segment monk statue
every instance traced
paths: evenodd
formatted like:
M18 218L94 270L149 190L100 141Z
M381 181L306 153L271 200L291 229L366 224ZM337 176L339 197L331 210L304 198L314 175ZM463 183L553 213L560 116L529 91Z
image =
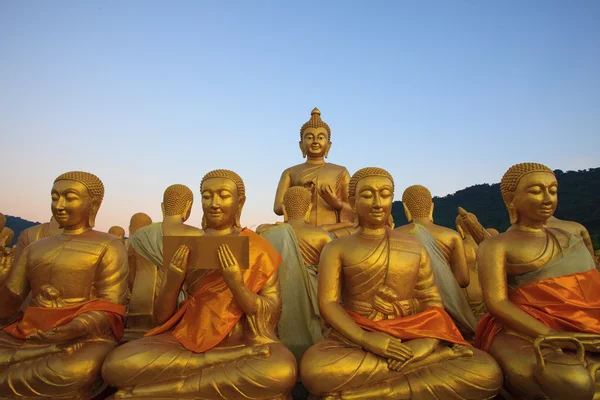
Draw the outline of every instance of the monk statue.
M294 355L299 362L307 349L322 338L323 322L320 316L317 295L317 269L321 252L324 246L332 240L327 231L313 226L307 222L310 214L312 195L310 191L302 187L291 187L285 193L283 203L284 223L270 229L262 234L282 257L282 261L278 270L281 285L282 301L282 311L278 326L278 335L281 341Z
M321 113L316 107L311 113L311 118L300 128L300 149L307 162L288 168L282 173L275 196L274 211L276 215L283 215L283 197L288 188L295 186L301 186L312 190L312 205L309 223L318 227L325 224L352 221L352 212L348 202L348 188L349 174L345 167L325 162L331 147L331 129L321 118Z
M127 320L124 341L128 341L139 338L148 331L155 326L153 316L154 301L162 284L164 273L164 269L162 265L158 266L155 265L135 251L134 246L128 246L129 273L128 284L130 295L127 314ZM129 228L129 237L132 237L139 229L152 224L152 220L146 213L136 213L131 218Z
M221 246L218 252L222 269L188 269L187 260L192 249L181 245L171 260L155 309L155 318L164 324L149 332L144 338L124 344L110 354L103 367L103 375L106 381L119 388L115 398L188 399L287 399L296 382L297 368L294 356L278 340L275 334L281 308L281 297L277 271L281 258L268 241L250 230L241 228L240 219L245 199L245 187L241 178L234 172L227 170L214 170L204 176L201 183L203 218L203 228L206 235L236 235L249 237L249 269L242 270L228 246ZM190 297L177 312L176 307L177 294L183 286Z
M481 319L477 327L475 345L494 356L504 372L506 389L515 397L521 399L554 399L591 400L600 396L598 353L600 345L600 275L581 237L559 228L549 228L546 224L556 209L558 184L553 171L544 165L533 163L520 163L509 168L502 178L500 185L502 196L510 217L511 227L506 232L483 241L478 250L479 277L489 313Z
M300 368L303 385L312 393L327 399L490 399L500 391L502 383L502 373L491 356L468 345L444 309L428 253L415 237L389 229L386 225L392 209L394 182L390 174L383 169L370 167L359 170L352 177L349 184L349 201L358 215L360 228L355 234L332 241L324 249L320 257L318 297L322 317L332 328L325 338L310 348L303 357Z
M473 313L478 321L487 311L483 297L483 295L479 281L477 261L477 256L478 244L474 239L465 220L467 218L478 223L477 217L473 213L468 213L459 206L459 214L455 221L456 227L458 232L462 238L464 247L467 265L469 269L470 283L466 288L463 288L463 292L470 306ZM465 217L462 213L467 214Z
M109 233L122 239L123 243L125 244L125 229L119 226L113 226L109 229L108 233Z
M553 216L552 216L546 221L546 226L550 228L557 228L571 233L574 235L582 238L584 244L592 256L595 257L593 245L591 238L588 231L582 224L572 221L568 221L559 219Z
M32 299L21 318L0 331L0 397L34 399L90 399L103 389L100 372L103 361L123 334L128 268L126 252L122 241L110 234L93 230L95 219L104 195L104 186L98 177L87 172L76 171L65 173L56 178L51 191L51 210L63 231L61 235L48 237L32 243L23 250L4 286L0 290L0 319L12 315L21 305L30 292Z
M461 289L469 286L470 276L465 255L463 241L459 233L451 229L434 224L433 219L433 213L434 207L431 193L425 186L415 185L407 188L403 193L402 202L406 217L409 223L396 229L397 232L414 235L428 252L435 273L436 283L441 293L445 308L452 317L462 332L469 335L474 333L477 321Z

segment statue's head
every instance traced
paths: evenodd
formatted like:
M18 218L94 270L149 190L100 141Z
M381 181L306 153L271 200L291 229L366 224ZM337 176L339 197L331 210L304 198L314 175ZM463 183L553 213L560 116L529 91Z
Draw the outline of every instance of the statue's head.
M129 228L129 235L130 237L134 235L137 230L145 226L152 224L152 220L151 217L144 213L135 213L131 218Z
M73 171L62 174L55 179L51 192L52 201L51 208L54 218L61 228L70 229L74 229L82 227L94 227L96 217L104 196L104 186L101 180L96 176L90 173L81 171Z
M183 222L187 221L191 213L193 201L193 191L188 187L181 184L175 184L170 186L165 190L161 206L163 214L163 218L173 216L180 216Z
M312 194L310 190L306 188L297 186L292 186L286 190L283 200L284 221L287 221L291 219L303 219L307 222L309 221L309 217L312 207Z
M300 128L300 135L301 139L299 143L303 156L304 157L327 157L331 146L331 131L329 127L321 118L321 112L316 108L314 108L311 113L311 118Z
M125 229L119 226L113 226L109 229L108 233L118 237L121 239L124 239L125 235Z
M358 170L351 178L349 184L349 202L352 208L357 215L361 227L374 229L383 227L389 224L392 206L394 191L394 184L393 177L385 169L374 167L369 167Z
M5 227L0 231L0 248L5 247L10 245L14 239L15 232L14 234L14 232L11 228Z
M5 227L6 223L6 218L4 214L0 213L0 232Z
M233 171L222 169L219 169L208 172L203 178L200 185L203 212L202 227L205 230L209 228L217 230L222 230L234 227L241 228L240 220L243 207L246 199L245 194L245 187L243 181L239 175Z
M433 211L434 207L431 192L425 187L421 185L414 185L407 188L404 192L402 197L402 201L406 217L408 222L412 222L415 218L427 218L433 222Z
M558 192L558 184L555 175L551 169L541 164L528 162L514 165L505 173L501 180L500 186L502 197L509 213L510 220L511 224L523 222L527 224L529 222L534 223L545 222L553 215L558 203L557 190Z

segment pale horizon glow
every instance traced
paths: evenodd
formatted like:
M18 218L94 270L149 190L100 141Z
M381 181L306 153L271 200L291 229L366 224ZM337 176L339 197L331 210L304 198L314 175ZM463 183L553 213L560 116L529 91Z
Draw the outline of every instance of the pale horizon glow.
M283 169L303 162L298 146L299 129L316 106L331 127L333 144L328 161L345 166L351 174L364 166L380 166L395 176L397 201L407 185L423 184L439 197L479 183L497 183L507 168L518 162L533 161L566 171L600 166L600 2L592 0L479 3L473 1L391 2L212 2L68 1L58 2L8 1L0 2L0 136L4 169L0 200L0 212L40 223L50 220L50 189L55 178L66 171L83 170L98 175L107 191L95 227L106 232L113 224L128 228L131 215L143 211L159 222L164 188L177 182L191 187L196 198L189 223L199 227L202 214L198 184L207 171L219 168L235 170L244 180L248 196L241 223L249 228L283 219L272 212L275 189Z

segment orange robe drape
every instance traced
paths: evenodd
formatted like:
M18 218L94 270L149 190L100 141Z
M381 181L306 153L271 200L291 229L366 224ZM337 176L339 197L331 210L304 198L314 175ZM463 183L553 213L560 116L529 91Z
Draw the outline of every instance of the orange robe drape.
M417 314L394 319L375 321L369 319L354 312L350 311L348 313L359 326L369 331L376 331L386 333L397 338L404 340L423 338L433 338L448 342L471 346L464 339L449 315L442 308L433 306Z
M38 307L30 306L26 308L24 314L20 319L5 327L3 331L19 339L23 339L39 330L44 332L68 323L81 314L92 311L101 311L105 313L108 318L112 332L118 342L123 337L126 306L113 303L104 299L95 299L77 305L66 307Z
M227 286L219 270L213 270L206 274L198 284L199 288L166 323L148 332L145 336L154 336L171 330L176 339L188 350L198 353L202 353L218 345L233 328L243 315L243 311L235 300L231 291ZM282 257L275 251L268 241L252 231L245 229L239 235L249 237L249 269L243 271L244 282L247 288L257 294L278 268Z
M558 331L578 332L600 334L600 272L595 269L589 271L538 281L508 292L510 301L535 318L549 327ZM475 338L475 346L487 352L491 347L493 339L503 328L502 323L494 318L491 314L487 313L478 323Z

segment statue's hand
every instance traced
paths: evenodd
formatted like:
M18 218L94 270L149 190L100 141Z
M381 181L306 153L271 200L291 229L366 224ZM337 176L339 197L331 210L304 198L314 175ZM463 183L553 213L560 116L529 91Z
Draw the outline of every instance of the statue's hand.
M182 284L186 274L188 265L188 260L190 249L184 245L180 245L174 254L169 265L167 272L167 281L175 283L180 285Z
M221 245L218 249L218 254L222 269L222 274L225 281L229 288L232 289L241 285L244 285L242 271L240 266L237 260L231 251L228 245Z
M61 343L76 339L85 335L88 333L88 329L86 325L78 319L75 319L66 324L44 332L40 330L28 336L27 339L35 342L46 343Z
M363 335L363 347L368 351L387 359L397 360L403 362L413 357L413 351L409 347L402 343L400 339L393 338L392 336L379 332L365 332Z
M337 194L333 190L329 184L323 184L320 188L319 192L321 196L329 206L335 210L339 210L342 209L343 205L342 201L337 198Z

